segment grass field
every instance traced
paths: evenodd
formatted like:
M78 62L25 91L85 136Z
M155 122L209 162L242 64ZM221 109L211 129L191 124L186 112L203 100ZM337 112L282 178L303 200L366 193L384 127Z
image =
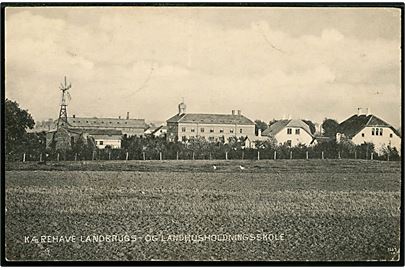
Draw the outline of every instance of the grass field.
M401 167L399 162L347 160L278 160L274 161L157 161L65 162L42 165L35 163L11 163L6 165L6 259L13 260L202 260L318 261L337 260L341 261L398 260L400 228L400 201ZM34 236L76 237L74 242L49 241L53 243L32 240ZM195 235L206 238L190 238L196 241L182 241L171 235ZM247 236L220 241L220 236ZM98 236L99 241L85 241L94 235ZM111 239L115 235L115 241L106 241L107 236ZM239 165L243 165L246 170L240 170Z

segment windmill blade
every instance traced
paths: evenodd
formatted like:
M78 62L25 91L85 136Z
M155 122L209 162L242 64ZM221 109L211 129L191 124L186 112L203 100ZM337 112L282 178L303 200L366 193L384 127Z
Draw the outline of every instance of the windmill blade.
M69 102L71 100L71 96L69 92L66 92Z

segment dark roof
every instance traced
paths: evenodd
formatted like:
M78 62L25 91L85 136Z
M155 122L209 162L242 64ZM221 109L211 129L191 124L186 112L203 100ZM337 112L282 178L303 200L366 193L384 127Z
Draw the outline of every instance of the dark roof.
M167 129L167 126L164 126L162 125L158 127L153 131L150 133L153 135L161 129Z
M346 137L351 138L353 137L360 132L363 128L368 127L386 127L391 129L396 135L400 136L397 130L390 125L386 122L379 118L371 114L367 115L363 114L364 115L359 115L355 114L341 123L340 122L339 128L339 132L345 135Z
M308 124L302 120L298 119L294 119L290 120L280 120L274 123L264 131L262 133L263 136L274 136L286 127L299 127L305 130L309 135L313 136L313 135Z
M186 113L188 114L175 115L166 121L169 123L177 122L178 123L194 123L223 124L227 124L250 125L254 125L254 122L242 115L222 114L190 114Z
M109 129L79 129L84 133L88 133L90 135L110 135L108 136L115 135L122 135L122 131L121 130Z
M117 135L121 136L123 135L121 130L111 129L90 129L74 128L70 127L66 128L67 127L61 127L60 130L65 132L72 133L79 135L85 133L89 134L91 136L95 135L99 135L104 136L104 135L109 136ZM55 130L52 130L47 133L54 133L57 131Z
M86 117L68 117L68 123L73 127L100 127L108 129L109 128L139 128L143 129L147 126L144 119L130 119L108 118Z

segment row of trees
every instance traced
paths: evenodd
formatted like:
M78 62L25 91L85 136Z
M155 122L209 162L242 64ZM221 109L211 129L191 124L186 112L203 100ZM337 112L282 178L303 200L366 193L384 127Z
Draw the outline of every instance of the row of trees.
M80 137L77 141L73 142L71 150L59 152L51 148L46 149L46 132L34 133L27 133L25 129L34 127L34 121L29 113L25 110L20 109L17 103L6 99L6 135L5 139L7 160L21 160L24 154L26 160L74 160L107 159L177 159L257 159L259 151L260 159L273 159L275 154L277 159L286 159L291 158L296 159L311 158L347 158L370 159L372 155L374 159L395 160L400 160L398 150L388 147L379 154L375 151L373 144L367 143L355 146L351 141L343 139L339 144L334 139L308 147L304 145L293 147L286 145L280 145L274 140L256 142L256 149L245 149L243 138L231 138L226 142L211 142L201 138L194 138L186 143L178 142L167 142L165 138L148 136L140 138L135 136L129 137L123 136L121 149L112 149L108 146L104 149L98 149L92 139ZM334 121L323 121L324 129L332 139L337 127ZM265 129L262 121L256 120L256 127ZM309 126L314 129L314 124Z
M383 152L377 153L372 143L365 143L361 145L354 145L350 140L343 140L339 143L333 140L321 143L311 146L299 145L292 148L286 144L282 145L277 144L274 140L256 142L256 149L244 148L243 138L231 138L225 143L220 141L214 142L210 142L200 138L196 138L191 140L186 143L180 142L168 142L163 138L149 136L141 138L136 136L128 137L123 136L122 149L112 149L108 146L104 149L99 149L92 143L79 140L75 143L70 151L64 152L60 152L49 149L44 149L42 144L38 144L38 141L32 140L32 147L25 149L26 156L26 160L40 160L42 154L42 160L114 160L154 160L163 159L167 160L184 159L189 160L194 159L198 160L205 159L275 159L322 159L336 159L340 158L345 159L368 159L391 160L400 160L400 156L397 150L389 147L385 148ZM21 161L21 155L17 158Z

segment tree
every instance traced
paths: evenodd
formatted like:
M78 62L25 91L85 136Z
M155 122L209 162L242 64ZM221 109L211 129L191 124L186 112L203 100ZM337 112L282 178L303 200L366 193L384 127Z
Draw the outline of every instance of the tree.
M270 121L268 125L269 126L270 126L275 123L279 121L280 120L277 120L273 118L274 119Z
M24 150L22 143L26 138L27 134L26 129L34 127L35 123L32 117L28 111L20 108L17 102L6 99L5 102L5 146L6 154L8 155L20 152Z
M255 134L258 135L258 130L260 129L262 131L266 130L268 127L267 123L266 123L263 121L259 120L255 120Z
M336 120L332 119L327 119L327 118L323 121L322 125L323 131L323 135L330 138L336 138L336 134L339 130L339 124Z
M316 132L316 128L314 123L310 120L303 120L303 122L305 122L309 127L312 134L314 134Z

